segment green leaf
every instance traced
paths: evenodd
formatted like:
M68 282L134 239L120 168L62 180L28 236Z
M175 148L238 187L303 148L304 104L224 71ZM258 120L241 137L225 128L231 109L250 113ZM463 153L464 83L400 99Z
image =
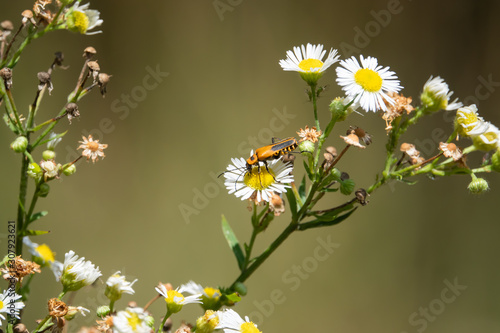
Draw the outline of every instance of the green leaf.
M236 293L231 293L233 294L229 294L223 295L231 302L237 303L237 302L241 301L241 297Z
M6 112L3 117L4 120L6 124L10 129L10 130L16 134L19 134L19 132L18 128L14 126L14 124L10 121L8 116Z
M321 192L336 192L340 189L338 188L323 188L323 189L319 191Z
M399 179L396 180L399 181L408 185L414 185L419 181L414 180L416 181L413 181L403 178Z
M298 187L298 192L303 203L306 199L306 179L305 175L304 175L300 184L299 189Z
M290 207L292 215L293 216L295 216L297 213L297 203L293 190L290 188L288 188L286 192L286 194Z
M234 233L224 215L222 215L222 227L223 233L226 239L236 258L240 270L243 270L244 258L244 256L240 245Z
M43 217L47 215L48 213L48 211L43 211L36 213L32 215L31 214L30 223Z
M349 212L340 216L328 219L323 220L319 220L319 219L313 221L302 223L298 225L298 230L302 231L308 229L335 225L343 221L349 217L358 207L354 208Z
M23 236L36 236L46 234L50 232L51 231L35 230L26 230L23 234Z

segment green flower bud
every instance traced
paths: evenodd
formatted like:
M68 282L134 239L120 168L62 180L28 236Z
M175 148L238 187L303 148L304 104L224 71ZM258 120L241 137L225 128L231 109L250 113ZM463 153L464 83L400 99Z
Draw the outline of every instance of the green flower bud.
M336 121L344 121L350 113L348 108L344 105L343 99L339 97L336 97L331 103L329 107L332 114L332 118Z
M68 166L67 167L63 166L63 174L67 176L69 176L75 173L76 173L76 166L73 164L72 164Z
M488 182L485 179L481 178L477 178L473 173L472 175L472 180L470 184L468 186L468 190L473 194L480 194L488 190L489 190Z
M340 192L345 195L350 195L353 191L355 187L355 182L351 179L347 179L340 182Z
M41 183L38 192L38 196L42 197L46 197L48 194L50 190L50 186L46 183Z
M154 328L155 322L153 317L151 316L147 316L146 315L145 320L146 325L152 328Z
M28 145L28 141L26 137L22 136L18 137L10 144L11 149L18 153L21 153L25 151Z
M106 305L102 305L104 306L99 306L96 311L97 316L101 317L99 318L104 318L106 316L110 313L110 307Z
M500 150L498 150L492 155L491 159L492 165L492 169L497 172L500 172Z
M306 153L303 155L310 155L310 153L313 153L315 149L315 144L312 142L308 140L303 140L305 141L300 142L298 146L299 149L301 153Z
M39 179L42 175L43 173L41 167L36 163L30 163L28 167L28 171L27 172L29 176L35 179Z
M245 296L247 293L247 289L245 285L241 282L236 282L234 286L234 291L238 292L241 296Z
M55 159L55 157L56 155L54 151L50 150L45 150L42 154L42 158L46 161L53 159Z
M341 173L339 169L335 168L334 167L331 171L331 173L334 177L335 180L340 180L341 176Z

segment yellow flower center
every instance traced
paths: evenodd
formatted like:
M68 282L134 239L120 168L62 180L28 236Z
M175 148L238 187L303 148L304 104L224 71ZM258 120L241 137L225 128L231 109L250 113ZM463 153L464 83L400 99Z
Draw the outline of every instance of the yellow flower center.
M221 293L219 289L216 289L211 287L207 287L203 289L205 290L204 291L207 296L207 297L212 298L218 299Z
M4 307L4 302L3 304L2 300L0 300L0 309L3 309Z
M128 317L128 323L130 327L131 327L133 331L136 331L137 327L140 323L141 321L138 315L135 313L127 312L132 316Z
M55 261L54 251L53 253L51 249L50 249L48 245L44 244L40 244L36 249L39 254L44 261L45 262L49 262L51 263Z
M466 112L459 112L457 120L457 122L467 129L474 126L477 123L478 119L476 114L472 112L464 113Z
M299 68L307 72L312 72L314 68L316 70L313 72L319 72L323 65L323 62L317 59L304 59L306 60L302 60L299 64Z
M269 173L266 168L261 166L260 168L256 166L257 167L253 167L251 172L246 172L244 179L244 184L249 187L255 190L264 190L276 181L271 169Z
M484 136L487 140L487 142L491 142L489 143L495 142L498 138L497 134L494 132L488 132L483 134Z
M167 303L182 304L184 300L184 296L182 294L175 290L168 290L167 292L167 296L169 296L165 299Z
M74 25L75 29L79 31L81 34L85 34L88 28L89 24L89 20L88 16L84 13L79 11L74 11L76 12L73 12Z
M246 322L242 324L240 328L241 333L262 333L261 331L257 329L257 328L253 322Z
M357 71L354 76L355 82L361 86L365 91L371 92L375 92L380 91L383 81L379 74L371 69L364 68Z

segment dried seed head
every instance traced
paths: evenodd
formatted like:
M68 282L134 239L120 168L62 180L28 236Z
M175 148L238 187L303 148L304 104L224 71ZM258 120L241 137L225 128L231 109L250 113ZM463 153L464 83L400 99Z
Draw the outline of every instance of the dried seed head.
M67 314L68 310L68 306L57 298L53 298L48 301L48 305L49 315L53 317L62 317Z
M22 323L17 323L19 324L14 325L13 330L14 333L29 333L29 332L26 326Z
M134 301L129 301L127 305L127 307L134 308L138 306L136 302Z
M2 29L2 30L7 31L12 31L14 28L13 23L9 20L5 20L1 22L0 25Z
M327 152L335 158L337 157L337 152L336 148L332 146L328 146L326 149Z
M33 18L33 13L32 11L28 9L29 10L24 10L21 15L24 17L22 18L31 19Z
M340 136L343 140L344 138L345 143L349 145L364 149L365 148L367 148L359 143L359 138L357 135L353 134L350 134L346 136Z
M98 61L89 61L87 64L88 67L90 71L94 72L98 72L100 71L100 67L98 63L96 62Z
M71 124L71 120L80 116L80 115L77 104L73 103L69 103L66 107L66 111L68 118L70 124Z
M356 198L360 204L364 206L365 205L369 202L366 200L369 195L366 191L365 189L361 188L357 190L356 190L355 194Z
M97 79L99 87L100 87L100 92L104 98L107 91L106 87L109 80L112 76L105 73L99 73L98 75L98 79Z
M7 90L11 90L10 89L12 85L12 71L10 68L6 67L0 69L0 77L5 80L5 85Z
M355 126L351 126L349 130L347 131L347 135L351 134L355 134L364 144L368 145L372 143L372 139L371 135L366 132L361 128Z
M273 194L270 201L269 202L271 211L273 211L275 216L279 216L285 211L284 202L280 195L276 193L273 193Z
M439 147L445 157L451 158L455 161L456 161L460 160L463 156L463 154L461 150L453 143L446 143L440 142Z
M50 95L50 93L53 89L53 85L51 81L51 77L49 73L45 72L39 72L37 75L39 81L38 90L41 91L46 85Z
M84 57L88 59L92 58L97 52L95 48L91 46L84 48L83 58Z
M346 181L344 180L350 179L350 177L348 173L344 172L342 172L340 178L341 181Z
M61 52L59 51L54 53L55 57L54 62L57 66L62 66L62 63L64 59L64 54Z

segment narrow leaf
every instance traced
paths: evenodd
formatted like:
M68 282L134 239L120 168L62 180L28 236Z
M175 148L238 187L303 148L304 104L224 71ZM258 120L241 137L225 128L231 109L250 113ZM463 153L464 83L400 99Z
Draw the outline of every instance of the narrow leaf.
M68 131L65 131L65 132L58 134L55 136L47 139L37 144L37 146L39 146L43 144L48 143L50 141L52 141L59 138L63 137Z
M286 192L286 195L289 203L292 216L295 216L297 213L297 202L294 194L292 189L290 188L288 188Z
M46 234L50 232L51 231L35 230L27 230L23 233L25 237L26 236L36 236Z
M306 170L308 177L311 181L313 180L313 176L310 171L309 168L309 167L305 160L303 162L305 170Z
M306 199L306 179L305 174L302 179L301 183L298 189L298 192L303 203Z
M224 215L222 215L222 227L223 233L226 239L236 258L239 267L241 271L243 268L244 260L244 256L240 245L234 233Z

